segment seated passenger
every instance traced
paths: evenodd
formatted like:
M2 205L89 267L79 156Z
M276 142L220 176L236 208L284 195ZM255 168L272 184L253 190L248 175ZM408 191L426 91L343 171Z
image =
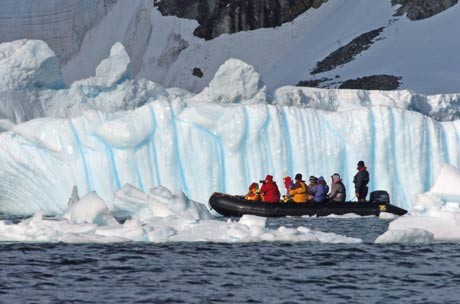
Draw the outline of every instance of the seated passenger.
M324 184L319 183L317 178L315 176L311 176L309 180L310 182L310 188L309 195L310 193L313 197L312 196L313 201L318 202L324 202L326 199L327 192L325 187Z
M289 193L289 194L292 198L292 201L296 203L302 203L306 202L309 198L308 197L308 188L304 181L302 180L302 176L299 172L295 177L295 181L294 185L290 188Z
M318 183L323 185L324 187L324 188L326 195L329 191L330 190L328 185L323 176L320 176L318 179Z
M286 187L286 195L283 195L283 202L287 202L291 200L292 199L290 195L289 196L289 191L294 184L290 176L287 176L283 178L285 189Z
M249 187L249 192L245 195L244 199L246 200L257 201L261 200L261 197L259 191L259 187L257 183L252 183Z
M273 176L269 175L267 175L260 190L260 192L262 196L263 201L269 203L279 203L280 201L280 193L277 184L273 180Z
M290 189L294 184L290 176L287 176L283 178L284 184L287 192L288 194Z
M332 180L331 187L331 191L329 194L329 198L331 201L340 202L345 202L346 196L346 190L338 173L335 173L331 176Z

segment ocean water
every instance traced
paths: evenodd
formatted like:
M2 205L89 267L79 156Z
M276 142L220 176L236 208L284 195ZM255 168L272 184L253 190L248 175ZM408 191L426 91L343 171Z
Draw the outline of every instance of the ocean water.
M207 243L170 243L162 244L140 243L109 244L105 245L89 244L72 245L68 244L0 243L0 303L320 303L460 303L460 243L412 244L373 244L374 239L386 230L388 222L374 217L353 219L337 218L298 218L268 219L268 225L272 227L301 225L327 232L332 232L363 239L363 244L282 243L276 242L237 244Z

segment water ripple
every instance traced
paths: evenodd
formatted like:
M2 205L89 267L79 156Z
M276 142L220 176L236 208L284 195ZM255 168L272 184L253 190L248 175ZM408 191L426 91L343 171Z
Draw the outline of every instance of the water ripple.
M387 223L378 219L367 219L359 220L326 220L292 219L291 226L302 225L315 229L335 232L344 231L367 241L360 244L274 243L225 244L203 243L150 244L137 243L102 245L98 244L0 244L0 303L270 303L454 303L458 303L460 278L460 244L441 243L428 245L373 244L371 238L382 233L386 228ZM286 219L269 219L269 225L284 224Z

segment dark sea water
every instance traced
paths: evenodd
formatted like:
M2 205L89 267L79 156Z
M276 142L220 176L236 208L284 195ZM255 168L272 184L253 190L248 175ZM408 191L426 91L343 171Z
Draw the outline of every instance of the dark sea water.
M93 244L72 245L61 244L0 243L0 303L320 303L460 303L460 243L442 243L423 245L385 244L373 244L375 238L387 229L388 222L375 218L345 219L320 219L287 218L283 219L269 219L268 225L275 228L280 225L291 226L301 225L327 232L332 232L363 239L363 244L281 243L217 244L213 243L172 243L162 244L132 243L99 245Z

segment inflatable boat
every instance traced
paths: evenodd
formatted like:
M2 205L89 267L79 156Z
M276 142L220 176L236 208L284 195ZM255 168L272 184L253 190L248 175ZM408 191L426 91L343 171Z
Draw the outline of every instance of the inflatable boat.
M268 203L257 201L249 201L244 199L244 196L232 195L214 192L209 199L209 205L211 209L226 217L239 217L245 214L255 215L265 217L303 216L327 216L332 214L341 215L352 213L362 216L378 215L382 212L392 213L399 216L407 213L407 210L398 207L390 204L389 194L385 191L373 191L370 196L370 200L366 202L343 202L343 203L331 201L320 202L308 201L304 203Z

